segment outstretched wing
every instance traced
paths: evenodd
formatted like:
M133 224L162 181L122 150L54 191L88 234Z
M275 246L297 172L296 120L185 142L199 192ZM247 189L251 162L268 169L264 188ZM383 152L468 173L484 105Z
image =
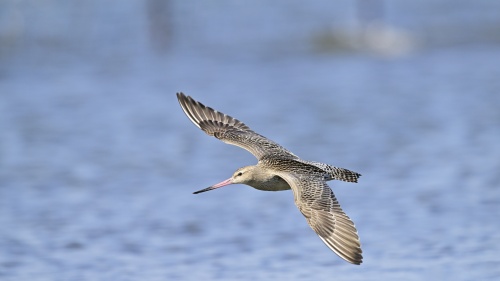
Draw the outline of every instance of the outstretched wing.
M271 155L280 156L284 158L298 158L293 154L278 144L253 131L242 122L228 115L224 114L204 105L190 97L178 92L177 97L181 107L189 119L199 128L209 135L217 138L226 143L238 146L245 149L254 155L259 160L265 156Z
M358 234L354 224L348 216L344 213L332 191L325 181L318 177L310 176L309 177L299 176L289 173L278 173L291 187L293 191L296 205L302 213L310 226L319 236L324 243L333 251L342 258L347 261L354 264L362 264L362 252Z

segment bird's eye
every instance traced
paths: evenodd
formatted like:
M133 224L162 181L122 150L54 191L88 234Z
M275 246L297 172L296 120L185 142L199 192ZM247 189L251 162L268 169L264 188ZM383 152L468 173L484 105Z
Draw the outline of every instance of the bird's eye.
M242 174L242 172L240 172L236 175L239 176L243 175Z

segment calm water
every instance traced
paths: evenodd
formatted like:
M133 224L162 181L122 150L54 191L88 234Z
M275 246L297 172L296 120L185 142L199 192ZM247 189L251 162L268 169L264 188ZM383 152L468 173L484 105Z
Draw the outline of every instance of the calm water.
M0 280L498 280L500 276L500 86L500 4L489 1L474 1L474 5L455 1L419 1L419 5L386 0L385 12L357 13L368 19L384 16L385 25L371 32L379 41L361 35L355 6L349 1L303 3L298 1L210 2L195 5L185 1L172 1L167 5L136 1L110 1L106 7L98 1L70 4L65 1L41 4L3 1L0 10ZM348 168L363 174L359 184L329 182L345 211L357 223L365 258L361 267L347 264L330 251L311 230L294 204L292 192L260 192L241 184L194 196L192 192L228 178L236 168L256 163L248 152L207 137L184 116L175 98L176 91L183 91L208 105L241 120L256 131L276 141L303 158Z

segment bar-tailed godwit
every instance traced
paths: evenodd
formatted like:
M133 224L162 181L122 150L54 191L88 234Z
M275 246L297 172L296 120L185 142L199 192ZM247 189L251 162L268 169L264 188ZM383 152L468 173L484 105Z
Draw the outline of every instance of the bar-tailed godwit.
M354 224L341 208L327 181L334 180L340 180L355 183L361 174L348 170L317 162L303 160L278 144L252 130L239 120L210 108L182 93L177 93L178 100L187 117L199 128L209 135L217 138L226 143L238 146L245 149L254 155L258 160L257 165L240 168L229 179L193 193L197 194L231 184L245 184L257 189L265 191L276 191L292 189L296 205L306 219L309 225L329 248L346 261L355 264L362 264L362 251L357 231Z

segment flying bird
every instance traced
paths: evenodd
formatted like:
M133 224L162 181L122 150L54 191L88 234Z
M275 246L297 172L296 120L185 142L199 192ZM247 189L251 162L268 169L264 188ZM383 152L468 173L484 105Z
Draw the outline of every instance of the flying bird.
M243 167L236 170L230 178L207 188L194 192L196 194L215 189L232 184L245 184L259 190L270 191L293 190L295 204L306 219L310 226L330 249L347 262L358 265L362 263L362 252L358 234L354 224L341 208L333 192L326 182L332 180L339 180L356 183L361 174L345 169L318 162L303 160L294 154L273 141L255 132L242 122L230 116L206 106L183 93L177 93L177 97L181 107L189 119L199 128L209 135L229 144L238 146L252 153L258 160L256 165Z

